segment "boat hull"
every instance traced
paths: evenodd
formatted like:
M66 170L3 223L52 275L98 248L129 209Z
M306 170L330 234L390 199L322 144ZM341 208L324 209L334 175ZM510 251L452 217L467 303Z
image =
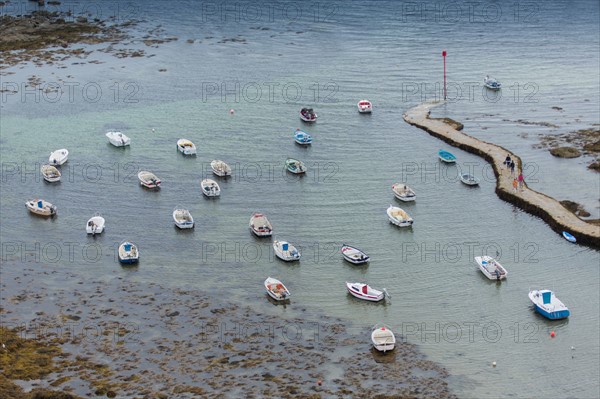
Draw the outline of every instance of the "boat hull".
M57 207L47 202L43 201L41 209L38 205L38 201L29 201L25 203L26 208L33 214L40 216L47 217L51 217L57 215Z
M299 261L301 256L299 251L292 245L288 243L289 246L287 251L284 251L281 246L279 241L274 241L273 246L274 252L278 259L288 262Z
M124 243L119 246L118 253L118 259L121 264L133 264L138 263L139 259L139 252L138 247L130 243ZM131 245L130 251L125 251L125 245Z
M96 234L100 234L104 231L105 225L105 219L101 217L94 217L90 219L86 225L86 233L89 234L95 235Z
M534 307L536 311L537 312L541 315L548 319L553 320L567 319L570 315L570 311L569 310L565 310L555 311L551 312L547 311L535 303Z
M394 350L396 341L395 337L392 331L388 328L382 327L378 328L377 327L372 331L371 336L373 347L377 350L381 352L388 352Z
M226 177L231 175L231 168L225 163L221 161L216 160L211 162L211 168L213 172L216 176L222 177Z
M574 236L567 232L563 232L562 235L564 238L570 242L574 243L576 242L576 238Z
M256 214L251 217L249 224L249 229L258 237L268 237L272 236L273 230L272 225L264 215L260 214Z
M62 165L67 162L68 158L68 150L64 149L60 150L58 150L52 153L51 154L49 158L49 164L53 166L58 166Z
M571 315L569 310L550 290L543 290L541 291L535 290L530 292L529 293L529 298L533 304L537 313L550 320L558 320L567 318ZM548 304L543 302L544 295L546 295L550 292L550 300Z
M498 281L503 280L507 278L508 273L504 267L496 261L490 257L486 256L481 257L477 256L479 257L475 257L475 261L478 267L483 274L489 279ZM486 265L493 267L493 270L489 270ZM497 265L498 273L495 272Z
M353 264L361 264L368 263L370 259L368 255L359 249L351 246L343 245L342 248L342 253L344 260L345 260ZM357 257L353 256L357 254Z
M281 302L290 300L291 295L288 289L279 280L269 277L264 282L265 289L269 297L276 301Z

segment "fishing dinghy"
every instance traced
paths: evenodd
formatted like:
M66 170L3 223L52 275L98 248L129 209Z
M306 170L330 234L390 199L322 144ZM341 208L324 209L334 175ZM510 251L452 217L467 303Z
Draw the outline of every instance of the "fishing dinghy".
M310 145L312 142L312 136L309 134L299 129L298 128L294 134L294 140L297 144L302 145Z
M126 135L120 132L114 131L113 131L105 133L111 145L118 147L122 147L129 146L131 141L129 137Z
M57 207L49 202L42 199L33 199L26 202L25 204L28 210L32 213L42 216L52 216L56 215L57 211Z
M151 189L155 188L159 188L161 184L161 182L159 178L151 172L147 171L140 171L138 174L138 179L140 180L140 184L145 187Z
M219 186L217 182L211 179L203 179L201 182L201 188L204 195L208 197L216 197L220 196L221 191Z
M372 104L370 101L366 100L360 100L357 104L358 112L361 113L371 113L372 111Z
M264 284L267 294L272 298L277 301L284 301L289 299L291 295L289 291L282 282L277 279L269 277L265 280Z
M55 182L59 182L61 178L61 174L59 170L55 167L51 165L42 165L41 170L44 180L51 183Z
M89 219L86 225L86 233L89 234L95 235L96 234L101 234L103 231L105 227L105 219L98 213L96 213L93 217Z
M210 165L212 170L214 174L220 177L226 177L231 175L232 174L232 170L230 166L228 164L221 160L213 160Z
M444 162L447 163L455 163L456 161L456 157L451 153L447 151L443 150L439 150L438 153L439 159Z
M474 177L473 175L466 173L460 175L460 179L463 184L470 186L476 186L479 184L479 180Z
M249 226L251 230L256 236L260 237L264 237L271 236L273 230L272 226L270 222L264 214L260 213L254 213L250 220Z
M306 167L303 162L300 161L292 158L288 158L285 163L286 170L294 174L302 174L306 172Z
M192 141L182 138L177 141L177 148L179 152L185 155L196 155L197 152L196 147Z
M407 212L400 208L390 205L387 210L388 220L393 224L400 227L405 227L412 226L413 220Z
M300 119L305 122L309 123L316 122L317 118L317 115L312 108L302 108L300 112Z
M375 349L381 352L385 352L393 350L395 347L396 340L394 335L392 331L388 326L384 325L374 325L371 335L371 339Z
M296 261L300 260L300 253L295 246L286 241L274 240L273 244L273 248L276 256L280 259L286 261Z
M131 264L139 262L139 252L137 246L130 242L125 241L121 244L118 249L118 258L120 263L125 264Z
M380 301L384 299L386 295L386 290L380 291L375 289L364 283L353 282L355 283L346 282L346 287L349 293L353 296L360 299L367 301L376 302Z
M60 149L51 153L49 157L49 162L51 165L58 166L62 165L67 162L68 158L69 151L66 149Z
M395 183L397 184L392 185L392 190L396 198L404 202L410 202L416 200L416 195L414 191L408 186L404 184L400 183Z
M543 316L551 320L557 320L567 318L570 316L570 311L555 295L551 290L533 290L529 292L529 297L535 307L535 310Z
M476 263L481 271L488 279L493 280L502 280L507 278L508 272L498 261L491 257L486 255L487 256L478 256L474 258Z
M355 247L350 246L343 243L341 250L344 259L349 262L355 264L361 264L369 262L370 258L366 253Z
M181 229L190 229L194 227L194 220L189 210L185 209L181 207L179 207L173 210L172 216L176 226Z

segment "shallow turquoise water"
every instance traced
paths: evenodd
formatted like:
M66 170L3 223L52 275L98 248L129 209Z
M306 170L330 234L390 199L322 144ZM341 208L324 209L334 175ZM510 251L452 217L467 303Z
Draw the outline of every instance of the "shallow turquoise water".
M383 320L451 371L453 389L462 397L597 397L600 348L598 341L599 252L569 244L539 220L496 198L492 173L481 159L454 148L459 167L440 164L435 154L446 145L402 121L402 111L430 96L440 80L442 47L448 50L449 79L464 87L490 73L506 84L499 102L484 101L480 85L471 99L462 97L434 111L464 122L467 132L512 149L531 165L528 184L551 195L581 202L598 215L599 181L582 160L558 160L532 147L537 133L567 132L598 123L598 5L592 1L538 6L536 22L515 20L513 10L503 9L501 24L416 16L390 2L336 8L329 21L306 13L297 22L287 18L234 22L205 14L209 9L180 6L167 9L151 1L140 10L141 28L162 23L165 33L180 39L151 49L136 40L128 46L144 48L152 58L117 59L104 54L90 56L104 64L70 65L65 69L43 67L11 68L2 81L21 84L33 73L66 89L65 81L102 88L98 103L76 90L70 103L67 89L55 104L44 98L9 96L1 103L2 207L1 239L4 261L36 256L50 267L76 269L83 277L117 276L213 291L225 290L232 299L260 308L271 306L263 297L262 281L269 275L282 279L294 295L292 306L305 306L369 326ZM299 264L287 265L273 258L270 241L253 238L247 227L251 213L265 211L274 225L276 238L288 240L300 247L303 257ZM549 323L532 312L527 296L530 288L551 288L572 309L571 319ZM403 180L417 191L417 203L401 205L416 220L413 229L397 229L388 223L384 209L395 203L390 185ZM216 200L203 199L198 184L216 157L234 166L234 176L221 184L223 196ZM389 289L393 301L387 305L363 304L347 296L343 282L354 280ZM44 184L37 171L52 150L65 146L71 153L59 185ZM499 285L486 281L474 265L473 256L486 253L498 257L509 271L509 280ZM140 245L142 260L137 274L124 272L114 259L114 248L125 238ZM311 148L301 148L292 142L293 130L302 126L296 112L308 104L320 115L315 126L303 126L315 139ZM59 206L59 217L46 221L29 215L22 206L25 200L38 195ZM357 267L343 262L338 250L343 241L358 246L373 257L369 266ZM178 204L189 208L198 223L194 232L179 232L172 225L171 212ZM84 236L84 223L98 210L107 219L107 231L94 239ZM159 193L140 188L135 175L142 169L154 171L164 183ZM115 127L132 137L131 149L110 147L103 133ZM283 174L283 161L290 156L303 160L310 170L300 179ZM483 179L479 188L469 189L457 181L458 169L470 167ZM176 152L175 143L180 136L193 140L199 149L197 158L185 158ZM373 115L358 115L354 103L368 97L376 106ZM557 124L556 130L510 122L520 119ZM528 99L509 87L513 81L520 89L531 83ZM238 35L248 43L217 42Z

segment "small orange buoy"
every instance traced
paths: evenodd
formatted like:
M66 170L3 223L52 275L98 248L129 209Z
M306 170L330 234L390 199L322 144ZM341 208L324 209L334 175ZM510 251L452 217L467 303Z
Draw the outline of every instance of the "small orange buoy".
M550 335L553 339L555 337L555 333L553 330L550 334Z

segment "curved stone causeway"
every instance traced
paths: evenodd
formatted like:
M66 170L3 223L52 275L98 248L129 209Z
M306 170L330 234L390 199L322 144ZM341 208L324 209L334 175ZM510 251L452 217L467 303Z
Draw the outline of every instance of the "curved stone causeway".
M515 192L512 186L513 179L508 169L502 167L507 154L515 161L517 176L522 170L522 160L515 154L500 146L483 141L463 133L441 120L428 118L433 107L443 103L440 102L422 104L410 109L404 113L403 117L406 122L422 129L434 136L456 147L482 157L492 165L497 180L495 193L503 200L513 204L533 215L540 217L554 230L560 233L566 230L576 237L577 243L600 248L600 226L595 225L585 222L561 205L557 200L530 188L525 183L523 188Z

